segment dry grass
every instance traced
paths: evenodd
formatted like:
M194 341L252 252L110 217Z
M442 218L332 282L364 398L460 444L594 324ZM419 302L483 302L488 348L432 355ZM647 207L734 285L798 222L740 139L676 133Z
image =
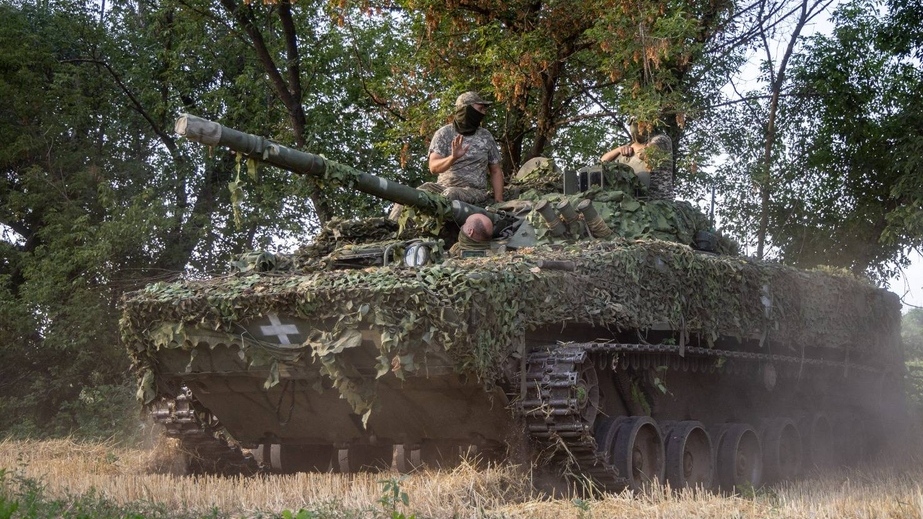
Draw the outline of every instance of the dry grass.
M661 518L684 517L715 518L739 517L744 518L923 518L923 468L915 463L901 463L905 468L882 464L873 469L843 469L801 481L758 491L756 495L731 497L691 491L676 494L662 488L640 496L616 495L576 502L568 498L553 499L533 489L528 473L507 465L478 471L466 465L453 471L413 473L399 484L410 497L410 506L397 510L420 517L507 517L511 518L620 517ZM64 440L46 441L0 441L0 468L42 481L46 493L53 497L88 493L91 489L119 505L141 501L160 503L174 510L207 511L215 507L224 515L242 516L302 509L327 512L334 515L368 517L387 515L378 500L382 497L382 480L394 476L389 474L359 474L347 476L328 474L306 474L252 478L193 478L152 471L176 468L177 452L169 445L161 445L157 451L119 447L113 444L90 444Z

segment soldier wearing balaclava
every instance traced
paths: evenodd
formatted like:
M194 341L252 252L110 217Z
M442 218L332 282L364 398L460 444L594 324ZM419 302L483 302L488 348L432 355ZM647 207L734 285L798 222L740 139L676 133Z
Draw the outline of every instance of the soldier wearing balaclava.
M483 205L492 201L502 202L504 180L500 165L501 159L499 148L492 134L481 125L487 109L492 103L483 99L476 92L465 92L456 98L455 111L451 123L439 128L430 142L428 163L431 173L438 175L435 185L445 197L479 205ZM492 200L488 193L488 186L492 192ZM428 183L420 187L422 189L432 184Z

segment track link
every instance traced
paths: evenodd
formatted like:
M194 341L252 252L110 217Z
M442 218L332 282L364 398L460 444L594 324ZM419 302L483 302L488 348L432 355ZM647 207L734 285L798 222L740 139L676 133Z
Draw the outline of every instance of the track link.
M598 383L596 388L589 387L580 377L586 367L592 368L585 348L565 346L531 353L527 358L524 386L519 408L526 421L526 425L531 438L541 446L542 455L547 461L563 466L565 474L575 476L579 479L589 477L604 490L617 490L625 487L627 480L621 477L607 459L607 453L597 452L597 443L593 436L593 427L598 410ZM596 390L595 402L592 394Z
M252 455L246 454L235 444L231 443L220 428L220 424L205 410L199 410L197 403L188 388L184 388L176 398L164 398L151 406L150 413L153 420L165 427L165 436L179 440L183 451L189 456L187 468L191 474L243 475L248 476L260 472L260 466Z

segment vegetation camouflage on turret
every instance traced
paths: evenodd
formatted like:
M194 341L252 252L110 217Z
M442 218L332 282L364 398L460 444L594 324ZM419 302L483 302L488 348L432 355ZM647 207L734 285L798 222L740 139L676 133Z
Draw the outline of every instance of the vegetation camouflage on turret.
M192 328L210 330L219 338L208 342L212 349L219 343L241 347L240 357L252 368L268 370L267 388L277 382L279 365L310 358L366 421L375 403L375 379L361 377L340 353L361 343L361 333L374 328L381 333L378 377L426 374L428 360L450 358L457 372L477 375L488 387L499 379L501 362L518 349L522 330L568 323L587 323L612 329L645 329L665 321L697 338L695 345L706 345L719 336L760 337L767 352L795 355L808 346L855 350L856 357L896 351L895 299L863 282L842 274L800 271L784 266L736 257L697 253L688 246L656 240L615 240L544 246L485 258L451 259L440 264L418 268L396 266L337 271L241 273L208 280L155 284L127 296L122 323L123 337L133 355L141 382L139 396L148 401L154 397L154 351L164 347L196 352L187 332ZM283 349L242 336L238 323L271 312L288 313L317 323L317 332L298 348ZM573 262L574 271L552 270L538 266L546 261Z
M615 238L633 240L654 238L688 245L693 243L696 232L703 230L713 231L713 227L704 214L685 201L649 201L634 195L644 190L633 173L609 165L605 166L609 189L595 187L575 195L563 195L562 174L547 164L534 169L527 175L513 180L505 195L505 199L514 201L490 206L495 209L502 209L523 214L536 230L537 243L541 244L573 242L582 229L574 228L571 237L556 238L550 234L548 227L539 214L531 209L540 199L555 204L567 199L575 207L582 200L591 200L596 210L613 232ZM431 236L433 232L441 228L441 223L429 218L422 226L405 226L406 221L412 219L416 222L424 220L423 215L415 214L412 208L406 208L400 223L384 218L371 218L360 220L331 220L312 242L295 253L293 266L296 270L309 271L330 268L330 254L375 246L384 247L407 239ZM717 235L717 253L735 256L738 252L738 245L728 238ZM244 263L236 263L235 267L245 271L252 269L255 265L245 263L262 257L250 255Z
M563 195L563 174L549 161L512 180L506 199L516 199L511 203L498 205L502 208L505 204L514 207L529 204L533 207L539 200L545 200L554 205L566 200L575 208L583 200L590 200L599 214L616 236L630 240L651 238L692 245L697 231L714 231L714 227L704 214L686 201L649 200L640 195L647 191L633 172L614 163L601 164L605 182L605 188L597 186L573 195ZM535 227L539 243L569 242L570 238L556 238L550 234L548 226L537 212L527 206L526 218ZM739 246L728 238L717 235L716 252L728 255L739 254ZM580 235L582 221L577 224L577 228L569 229L571 236Z

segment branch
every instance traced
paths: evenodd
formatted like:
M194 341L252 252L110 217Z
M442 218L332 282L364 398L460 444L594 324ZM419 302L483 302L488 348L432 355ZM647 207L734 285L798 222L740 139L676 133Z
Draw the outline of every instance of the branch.
M232 23L228 23L225 18L223 18L214 14L211 9L201 9L198 5L194 5L187 1L183 0L178 0L178 4L206 19L211 20L223 27L241 41L246 43L246 39Z
M492 11L476 5L465 2L459 2L458 7L465 10L478 14L489 17L491 16Z
M710 109L733 105L735 104L752 100L763 99L771 99L773 95L769 94L757 95L744 97L742 96L738 99L726 101L708 106L706 109ZM807 93L799 92L797 93L779 94L779 97L806 98L813 98L811 97L821 98L826 96L815 93Z
M769 97L767 96L755 96L748 98L744 98L744 96L740 94L735 83L734 83L733 79L729 78L729 83L734 90L738 97L738 101L734 102L744 102L742 101ZM759 116L753 108L748 105L748 108L754 118L754 120L758 120ZM717 105L708 108L715 108L721 106L725 106L733 103L721 103Z
M279 16L283 31L286 51L288 78L291 93L298 106L301 107L303 98L303 93L300 76L299 57L299 53L297 43L297 34L292 17L291 5L287 0L279 3Z
M623 115L613 111L606 111L604 112L600 112L589 114L576 116L564 119L558 121L555 126L561 126L585 120L596 119L606 117L618 117Z
M180 156L174 140L169 134L163 131L119 76L106 61L92 58L75 58L71 59L61 60L65 63L91 63L103 66L110 74L118 86L129 99L135 109L149 124L158 137L169 150L175 160Z
M270 80L271 85L286 107L292 113L296 103L291 93L269 51L261 32L256 28L252 14L252 8L245 13L236 0L220 0L222 5L235 19L248 35L259 60Z
M370 67L367 67L364 58L360 53L356 42L357 40L351 19L346 18L346 27L349 32L352 42L351 49L355 57L359 72L358 77L363 90L374 104L382 108L402 122L406 122L406 117L398 111L392 107L392 105L370 90L363 74L368 71Z
M763 31L767 31L775 28L797 9L794 9L776 19L768 25L761 25L767 20L773 17L779 13L784 3L775 4L765 15L757 14L759 24L753 26L731 39L711 47L706 47L702 53L709 55L713 54L717 56L717 61L721 61L740 47L749 45L750 42L760 36ZM733 20L742 16L752 9L758 9L761 14L767 0L757 0L755 3L751 4L735 14L732 18L728 19L727 24L724 26L731 24ZM723 28L719 27L717 33Z

